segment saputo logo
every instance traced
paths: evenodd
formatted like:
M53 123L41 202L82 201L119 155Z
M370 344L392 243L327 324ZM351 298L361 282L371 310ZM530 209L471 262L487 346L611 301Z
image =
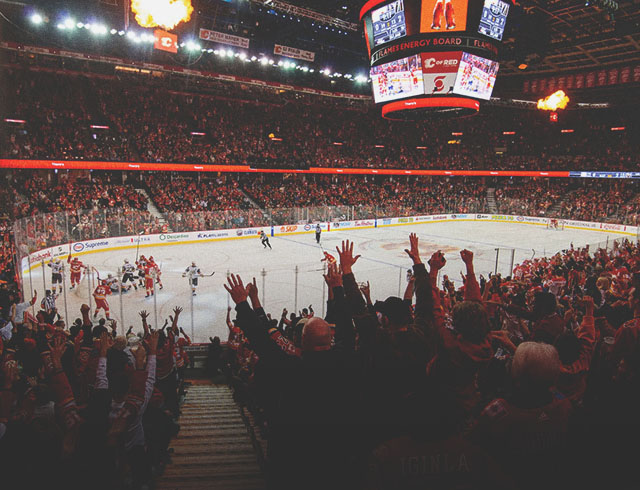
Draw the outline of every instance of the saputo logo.
M162 241L175 241L189 238L189 235L185 234L161 234L158 238Z

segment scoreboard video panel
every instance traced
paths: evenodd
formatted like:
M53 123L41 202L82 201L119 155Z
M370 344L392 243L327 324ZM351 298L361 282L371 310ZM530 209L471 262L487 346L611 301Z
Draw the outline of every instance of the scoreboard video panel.
M504 38L507 17L515 0L367 0L360 13L364 26L371 70L374 100L381 105L382 116L394 119L416 119L435 112L464 115L479 111L479 100L490 100L499 67L498 58L500 41Z
M493 61L467 53L463 53L461 59L453 91L454 93L480 99L489 100L494 87L499 66L498 62Z
M403 37L407 35L407 30L404 4L404 0L396 0L396 1L377 9L372 12L372 23L374 46L378 46Z
M424 93L427 95L444 95L453 93L453 91L462 53L463 52L435 52L433 53L424 53L421 55L422 59L424 85L425 89Z
M501 42L503 36L507 18L509 11L509 4L499 0L485 0L481 16L478 32Z
M433 33L443 31L448 31L453 32L466 30L467 16L468 0L422 0L421 23L420 31L423 33Z
M415 55L372 68L371 75L375 103L384 102L412 96L415 96L424 94L424 87L420 55Z

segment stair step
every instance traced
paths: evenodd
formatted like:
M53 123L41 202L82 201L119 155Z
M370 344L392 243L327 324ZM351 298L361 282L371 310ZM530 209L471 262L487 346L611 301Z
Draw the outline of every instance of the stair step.
M253 479L222 479L200 480L190 480L184 479L176 482L170 481L162 481L157 484L155 488L159 490L185 490L198 489L235 490L256 490L266 488L264 482L260 477Z
M236 405L230 387L217 385L192 385L187 388L185 400L181 408L180 431L178 435L171 443L173 450L172 463L167 466L163 475L156 483L156 489L220 489L239 490L264 489L265 485L256 453L240 408Z

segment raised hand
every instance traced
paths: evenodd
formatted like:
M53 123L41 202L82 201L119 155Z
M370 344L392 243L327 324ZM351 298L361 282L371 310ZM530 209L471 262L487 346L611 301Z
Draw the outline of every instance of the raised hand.
M252 277L252 282L248 283L246 287L246 291L248 295L252 300L253 301L254 299L258 299L258 290L255 277Z
M341 272L339 268L336 263L332 263L328 265L328 269L327 274L323 275L326 282L329 288L340 287L343 285Z
M10 390L12 387L14 382L18 377L18 368L17 361L8 361L4 363L2 370L3 374L3 388L6 390Z
M90 307L88 305L84 304L83 303L80 309L83 314L91 312L90 311Z
M237 304L239 304L247 300L248 294L240 276L238 276L231 274L228 279L228 285L225 284L224 287L231 296L232 300Z
M364 284L364 283L359 286L359 288L362 293L368 301L369 303L370 301L370 285L368 280L366 284Z
M53 344L49 343L49 348L51 353L53 364L55 369L61 369L61 360L64 353L66 349L66 344L64 339L57 335L53 340Z
M353 256L353 250L354 244L348 240L345 241L342 241L342 251L340 248L336 247L340 260L340 267L342 271L342 274L350 274L352 271L352 267L362 255Z
M133 353L136 369L140 370L144 368L145 364L146 351L144 345L139 345L137 349ZM157 334L159 332L153 332L149 337Z
M114 342L113 337L106 332L103 332L100 338L99 357L103 358L107 356L108 350L113 346Z
M183 308L176 306L173 310L174 313L176 318L178 317L183 310Z
M587 295L586 295L582 298L581 302L584 306L586 310L585 314L588 316L593 316L594 310L594 301L592 297Z
M139 315L143 321L147 321L145 320L149 317L149 313L145 310L143 310L139 312Z
M420 256L419 247L419 238L415 233L411 233L409 237L410 243L410 249L405 249L405 251L412 260L414 265L422 263Z
M473 252L470 251L466 249L460 251L460 255L463 262L468 266L473 263L473 259L474 255Z
M432 255L428 262L429 265L432 271L437 271L443 268L446 264L446 260L443 253L439 250Z
M158 331L154 331L154 332L150 334L147 338L147 343L149 350L149 355L155 355L157 352L157 348L159 337L160 332Z

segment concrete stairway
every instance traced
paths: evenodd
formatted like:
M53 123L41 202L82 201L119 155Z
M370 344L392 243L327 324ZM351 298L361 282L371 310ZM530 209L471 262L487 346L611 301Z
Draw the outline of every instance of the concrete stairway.
M136 192L146 197L148 202L147 205L147 209L151 215L155 218L157 218L161 225L168 224L163 214L158 209L146 190L142 188L135 188ZM169 226L167 231L173 231Z
M487 204L489 212L493 214L497 213L497 205L495 195L495 188L487 188L486 198L487 200Z
M568 193L562 196L557 200L547 209L546 216L553 217L563 217L558 215L562 208L563 203L567 201L572 199L572 195L576 192L574 191L569 191Z
M181 428L178 437L172 441L171 446L174 450L171 464L167 465L164 473L154 488L171 490L196 489L242 490L263 489L265 485L256 454L240 411L234 401L231 389L227 386L194 384L188 390L179 423Z

